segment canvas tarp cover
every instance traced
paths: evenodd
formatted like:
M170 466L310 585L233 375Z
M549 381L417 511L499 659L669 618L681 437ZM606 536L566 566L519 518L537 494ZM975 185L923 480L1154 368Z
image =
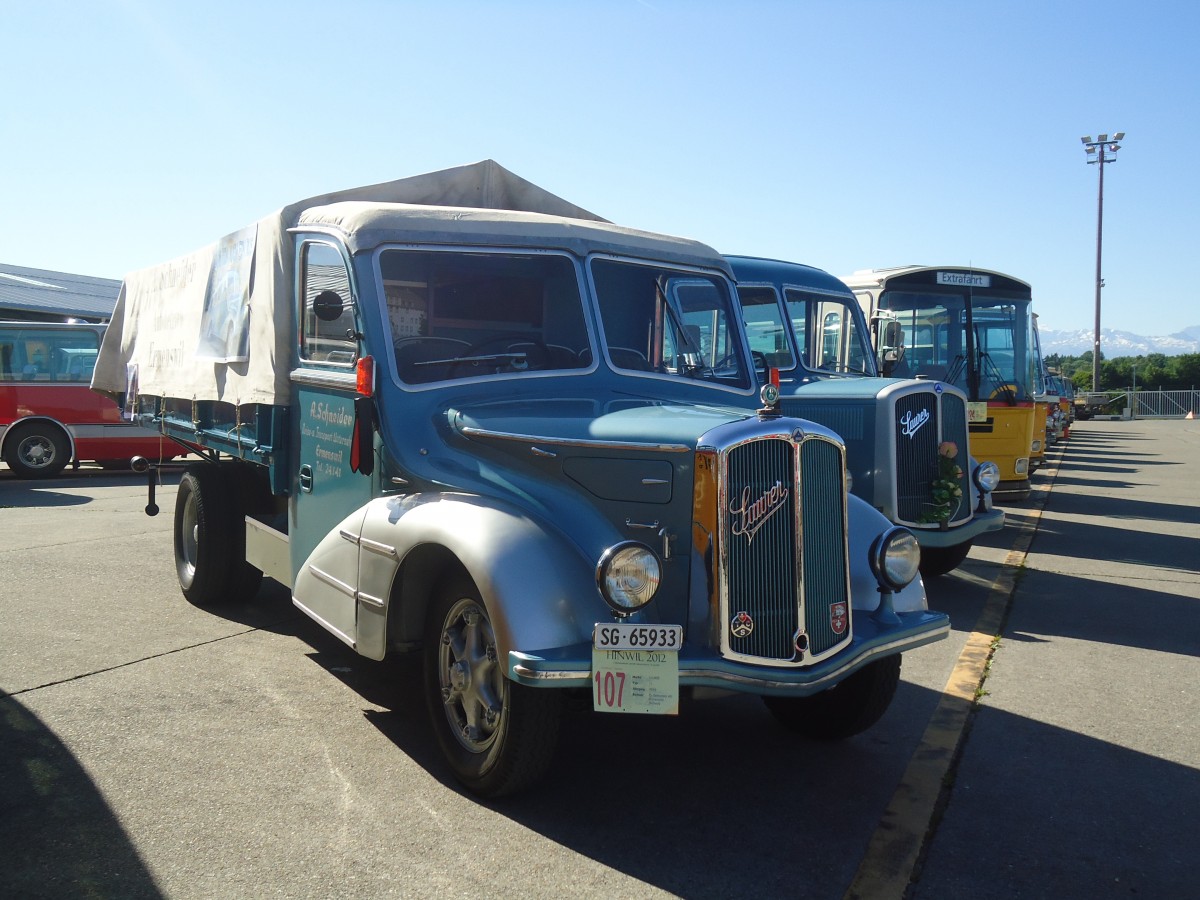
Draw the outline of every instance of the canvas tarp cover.
M488 161L384 183L317 196L286 206L251 225L184 257L126 275L93 375L92 388L113 396L130 391L145 396L222 401L235 404L287 404L290 399L289 367L296 333L292 241L288 234L305 209L343 201L362 201L525 211L602 222L601 218Z

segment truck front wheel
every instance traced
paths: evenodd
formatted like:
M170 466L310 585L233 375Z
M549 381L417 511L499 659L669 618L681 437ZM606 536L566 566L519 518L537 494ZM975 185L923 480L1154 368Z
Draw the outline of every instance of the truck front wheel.
M181 589L189 601L199 606L246 602L256 594L263 574L245 561L245 525L239 502L223 472L215 466L202 464L189 467L182 476L177 493L174 522L174 543L176 567Z
M425 671L427 699L436 738L457 779L473 792L483 797L497 797L513 793L536 781L550 765L557 744L562 708L561 692L553 689L534 689L510 681L498 652L490 618L474 584L464 576L445 582L430 610L425 633Z
M817 740L840 740L867 730L880 719L892 701L898 684L901 666L901 654L895 654L866 665L832 688L810 697L763 697L765 704L779 723L794 733Z

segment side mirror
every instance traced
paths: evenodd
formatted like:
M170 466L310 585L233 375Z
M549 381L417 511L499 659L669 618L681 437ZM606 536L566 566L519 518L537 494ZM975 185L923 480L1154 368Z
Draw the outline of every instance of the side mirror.
M343 313L345 304L342 298L336 291L326 290L319 293L313 300L312 306L313 312L319 320L326 322L336 321Z

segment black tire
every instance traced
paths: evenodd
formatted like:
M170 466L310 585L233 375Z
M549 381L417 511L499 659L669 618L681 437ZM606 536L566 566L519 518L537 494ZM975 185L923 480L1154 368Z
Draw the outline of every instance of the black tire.
M536 781L550 765L557 745L563 706L562 690L530 688L508 680L504 661L497 658L492 624L475 585L463 575L443 583L432 603L426 623L424 659L427 701L436 738L456 778L471 792L491 799L512 794Z
M919 568L922 575L927 578L936 577L946 574L958 567L967 557L972 546L973 541L966 541L959 544L947 547L922 547Z
M27 422L10 429L5 444L4 461L21 478L48 478L58 474L70 461L70 444L66 434L56 425L46 422Z
M794 733L817 740L840 740L862 732L874 725L886 711L896 693L901 667L901 654L895 654L869 664L851 675L834 687L813 696L801 698L779 697L763 697L764 703L780 724Z
M263 573L245 561L245 532L244 519L233 482L216 466L202 464L188 467L180 481L176 502L174 524L174 543L176 567L181 588L188 601L198 606L243 603L253 598L261 582Z

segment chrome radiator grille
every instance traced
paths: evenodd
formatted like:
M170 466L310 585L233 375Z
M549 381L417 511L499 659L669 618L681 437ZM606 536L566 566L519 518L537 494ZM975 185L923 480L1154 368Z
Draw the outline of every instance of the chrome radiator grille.
M967 431L965 403L956 395L926 390L905 395L897 400L895 410L897 521L902 524L917 524L930 509L932 482L938 473L938 448L942 441L953 441L960 453L955 461L964 471L962 483L964 498L950 516L951 523L971 518L971 506L968 499Z
M777 435L739 443L723 454L723 499L719 525L724 567L722 582L723 648L730 657L797 665L815 661L850 638L843 451L839 445L820 436L806 436L797 443L794 439Z

